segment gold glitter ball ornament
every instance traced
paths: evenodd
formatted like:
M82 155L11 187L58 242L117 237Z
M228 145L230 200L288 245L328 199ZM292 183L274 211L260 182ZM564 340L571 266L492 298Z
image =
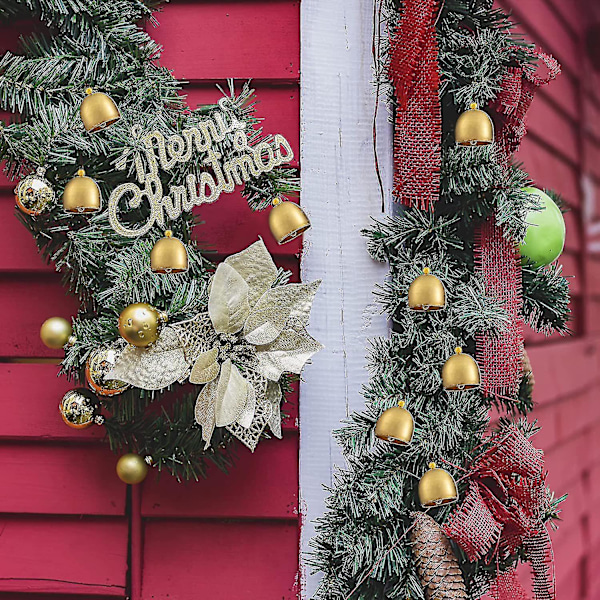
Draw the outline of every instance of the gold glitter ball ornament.
M36 172L29 175L19 182L14 191L16 204L19 209L24 213L31 216L35 216L39 215L49 208L54 203L55 197L55 193L49 181L44 177L45 173L45 168L39 167Z
M411 283L408 293L408 305L410 310L417 311L432 311L444 309L446 304L446 296L444 287L440 279L430 273L430 268L423 268L423 274L419 276Z
M76 176L67 183L64 190L62 198L64 210L69 213L77 214L98 212L101 208L101 199L100 190L96 182L92 178L85 176L85 169L79 169Z
M433 462L429 464L429 469L421 478L418 485L418 490L419 500L422 507L431 507L453 503L457 501L458 497L458 493L456 484L452 476L446 470L439 468Z
M44 321L40 329L40 337L42 341L48 348L57 349L63 348L68 343L72 333L72 327L70 322L61 317L52 317Z
M271 232L278 244L282 245L298 237L311 227L310 221L299 205L289 201L283 201L278 198L273 201L273 207L269 215L269 225Z
M412 441L414 430L414 421L410 412L406 409L404 401L400 401L398 405L384 411L377 421L375 429L375 434L377 438L395 445L401 445L399 446L409 445Z
M108 346L95 349L90 355L86 363L86 379L91 389L99 395L108 397L120 394L126 390L129 386L126 382L107 378L108 373L114 368L116 362L121 354L121 350Z
M150 255L151 267L152 271L156 273L163 274L178 273L187 271L188 267L188 256L186 248L182 241L174 237L171 230L167 230L164 237L157 241L153 247Z
M134 303L125 308L120 314L118 324L119 333L126 341L134 346L141 348L146 347L154 343L158 339L162 325L167 319L165 315L147 303Z
M116 471L118 476L124 483L133 485L141 483L146 478L148 471L148 464L142 457L134 453L127 453L119 458L116 467Z
M491 117L485 112L479 109L477 103L472 103L469 109L461 114L457 120L455 127L455 140L457 145L464 146L479 146L492 144L494 140L494 126Z
M442 376L443 386L446 391L459 391L478 388L480 385L480 371L476 361L470 355L463 353L461 347L455 348L455 354L448 358L443 367L442 372Z
M97 414L98 406L97 399L92 392L84 388L76 388L66 393L59 404L59 410L65 424L74 429L84 429L92 425Z
M120 119L120 113L114 101L106 94L99 92L95 92L90 88L86 88L86 96L82 102L80 109L80 115L86 130L91 133L99 131L108 127Z

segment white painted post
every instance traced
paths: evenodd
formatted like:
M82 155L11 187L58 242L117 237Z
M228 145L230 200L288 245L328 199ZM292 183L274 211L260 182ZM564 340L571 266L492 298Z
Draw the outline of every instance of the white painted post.
M387 323L374 302L373 287L386 276L387 266L370 260L361 230L369 225L371 217L382 217L381 195L376 175L373 148L373 117L375 105L372 66L373 0L350 2L343 0L301 0L301 133L302 205L310 216L312 228L305 236L305 249L302 264L302 279L307 282L321 277L323 283L316 297L311 318L311 333L326 346L306 369L300 395L300 483L301 505L304 520L301 551L306 552L314 530L312 521L323 513L325 493L322 486L331 484L335 465L344 466L344 461L331 434L351 412L364 406L361 388L368 378L366 367L367 339L388 333ZM391 132L385 107L381 104L379 112L378 151L384 184L388 195L391 188ZM311 598L320 577L308 575L303 565L303 597Z

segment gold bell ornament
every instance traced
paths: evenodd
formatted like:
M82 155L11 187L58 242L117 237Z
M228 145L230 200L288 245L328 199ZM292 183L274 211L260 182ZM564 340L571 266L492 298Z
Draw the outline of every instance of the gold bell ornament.
M444 309L446 304L446 298L445 289L440 279L435 276L430 274L430 268L424 267L422 275L418 276L410 285L408 293L408 305L410 310L417 311L432 311Z
M166 313L160 313L157 309L146 303L134 303L125 308L120 314L118 324L119 333L128 343L141 348L149 346L155 342L158 338L163 324L167 322L168 318Z
M86 363L86 379L89 386L96 393L101 396L110 397L120 394L130 387L128 383L119 380L108 379L107 375L114 367L121 353L120 349L109 346L104 346L92 351Z
M293 240L301 235L312 226L310 221L299 205L289 201L283 201L279 198L273 199L273 207L269 215L269 226L272 234L278 243L281 245Z
M456 347L454 355L447 359L442 370L442 376L443 386L446 391L459 391L477 388L480 386L480 372L476 361L470 355L463 353L461 347Z
M98 403L97 399L92 392L84 388L77 388L67 392L63 397L59 404L59 410L65 424L74 429L84 429L90 426L95 422L102 425L103 418L98 415Z
M383 412L377 421L375 429L375 434L377 438L395 445L403 446L409 445L412 441L414 430L414 421L411 413L405 408L405 401L400 401L397 406L389 408Z
M161 274L179 273L187 271L188 267L188 256L186 248L182 241L173 237L172 230L166 230L163 238L156 242L152 249L150 256L151 268L153 272Z
M68 344L72 334L72 327L70 322L61 317L52 317L44 321L40 329L40 337L42 341L48 348L59 349Z
M492 144L494 140L494 126L491 117L485 112L479 109L477 103L472 103L469 110L462 113L457 120L455 127L455 140L457 145L464 146L479 146Z
M124 483L133 485L141 483L146 478L148 471L148 464L142 457L137 454L131 453L127 453L119 458L116 467L116 471L118 476Z
M458 493L456 484L451 474L445 470L437 467L433 462L429 464L429 469L421 478L418 485L418 490L419 500L422 507L433 507L452 503L458 501Z
M46 170L44 167L38 167L34 173L32 173L19 182L14 191L16 204L19 209L24 213L31 216L37 216L46 210L53 204L55 197L55 193L49 181L44 177Z
M92 178L85 176L85 169L79 169L76 177L70 180L65 187L62 198L65 212L77 214L98 212L101 208L101 201L100 190L96 182Z
M106 94L99 92L93 92L92 88L87 88L85 97L81 104L80 111L80 115L85 128L89 132L96 132L106 128L120 119L120 113L114 101Z

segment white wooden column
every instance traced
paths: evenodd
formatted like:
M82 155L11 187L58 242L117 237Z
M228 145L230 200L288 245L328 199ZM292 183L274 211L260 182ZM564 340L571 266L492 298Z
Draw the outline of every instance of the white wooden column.
M302 204L310 216L312 228L305 236L302 275L304 281L323 279L312 310L310 332L326 346L305 370L300 402L300 480L301 508L304 519L301 551L306 552L314 530L312 521L323 513L325 495L322 485L331 485L335 465L343 465L343 459L331 434L351 412L364 406L360 388L367 381L366 360L368 338L388 334L387 322L374 302L373 287L386 276L388 266L372 261L366 251L366 242L359 232L371 222L370 217L382 217L381 197L376 175L373 148L373 117L375 105L372 69L373 0L301 0L301 130ZM378 134L379 159L385 187L389 194L391 175L391 132L385 107L380 104ZM319 578L308 574L303 566L304 598L311 598Z

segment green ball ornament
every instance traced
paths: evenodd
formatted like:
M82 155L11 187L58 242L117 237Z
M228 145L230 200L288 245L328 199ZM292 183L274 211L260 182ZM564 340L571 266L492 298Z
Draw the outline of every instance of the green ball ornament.
M559 257L564 247L566 230L563 216L559 208L547 194L535 187L527 187L522 190L529 194L535 194L540 198L542 210L532 210L526 215L526 220L529 225L523 243L519 246L523 264L530 264L537 268L551 263Z

